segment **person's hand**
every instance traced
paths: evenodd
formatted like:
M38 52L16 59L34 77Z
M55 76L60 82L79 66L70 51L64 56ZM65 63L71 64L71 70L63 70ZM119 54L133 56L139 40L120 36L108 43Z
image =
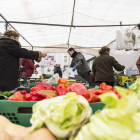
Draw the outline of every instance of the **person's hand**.
M75 71L76 69L75 65L72 70Z
M42 53L42 57L45 58L47 55L47 53Z

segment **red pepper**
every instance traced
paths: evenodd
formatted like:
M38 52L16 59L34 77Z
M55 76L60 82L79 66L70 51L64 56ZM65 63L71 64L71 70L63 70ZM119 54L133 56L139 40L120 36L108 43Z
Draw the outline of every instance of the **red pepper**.
M46 94L46 99L50 99L54 97L50 95L48 95Z
M105 91L100 89L96 91L95 90L95 95L100 95L104 93Z
M31 96L30 101L39 101L43 100L43 99L37 96Z
M34 91L29 94L25 96L25 100L28 101L39 101L45 99L46 99L46 95L38 92L39 91Z
M27 101L31 101L31 95L29 94L27 94L24 99Z
M91 94L91 93L95 94L96 91L93 89L88 89L89 94Z
M32 86L31 91L39 91L44 90L42 88L38 87L33 87Z
M113 87L108 85L107 86L107 90L113 90Z
M95 91L95 95L100 95L107 92L114 92L111 90L106 90L108 89L104 90L100 90L102 89Z
M72 86L73 85L69 85L67 88L67 92L72 92L72 88L71 90Z
M99 89L104 90L113 90L113 87L108 85L105 84L107 83L102 83L99 87Z
M91 93L89 97L87 99L89 103L98 102L99 100L98 96L93 93Z
M54 90L54 88L51 84L47 83L42 83L38 82L36 85L36 87L41 88L43 90Z
M75 83L71 85L73 86L71 88L72 92L75 92L79 95L84 96L86 98L90 97L89 96L88 90L87 89L83 84L79 83Z
M56 90L57 96L66 95L67 91L65 87L62 85L58 85L60 86L57 86Z
M46 97L46 95L35 91L33 92L31 92L30 95L32 96L36 96L40 98L45 99Z
M119 99L121 99L121 95L119 94L117 90L114 89L113 91L115 92Z
M107 88L107 87L106 83L103 82L99 87L99 89L106 90Z
M8 98L8 100L17 101L24 101L24 98L23 98L21 93L19 91L13 94L13 95Z

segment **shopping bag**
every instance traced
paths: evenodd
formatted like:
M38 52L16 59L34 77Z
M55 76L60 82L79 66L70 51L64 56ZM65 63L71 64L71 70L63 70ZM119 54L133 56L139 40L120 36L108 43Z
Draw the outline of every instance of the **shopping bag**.
M66 79L69 79L69 77L76 77L74 75L74 71L73 73L72 68L68 69L64 72L62 77Z
M59 79L59 74L57 73L53 75L47 82L48 83L53 84L57 84Z

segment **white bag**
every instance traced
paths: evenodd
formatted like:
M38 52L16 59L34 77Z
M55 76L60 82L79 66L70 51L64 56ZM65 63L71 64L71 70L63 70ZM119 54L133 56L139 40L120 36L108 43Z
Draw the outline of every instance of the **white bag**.
M125 32L122 28L121 30L117 30L116 33L116 49L118 50L122 50L127 48L124 40L124 34Z
M132 36L132 32L130 28L126 28L128 29L125 29L124 39L127 43L128 42L132 43L133 41Z
M64 72L62 77L66 79L69 79L69 77L76 77L74 75L74 71L73 73L72 68L68 69Z
M53 75L47 82L48 83L53 84L57 84L59 79L59 74L57 73Z

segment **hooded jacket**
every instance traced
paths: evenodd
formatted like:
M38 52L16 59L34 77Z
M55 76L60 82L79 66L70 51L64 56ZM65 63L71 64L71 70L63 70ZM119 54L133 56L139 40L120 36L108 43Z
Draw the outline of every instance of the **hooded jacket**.
M30 51L24 48L21 48L19 42L16 41L9 38L5 36L2 36L0 39L0 91L7 91L14 90L17 86L18 88L19 84L18 79L20 74L19 71L19 58L24 58L36 60L39 62L40 61L42 56L40 52L38 52Z
M22 58L21 61L21 65L24 66L22 67L26 69L26 72L23 72L23 78L30 77L32 76L34 68L37 68L38 66L39 65L34 65L33 60L29 59Z

